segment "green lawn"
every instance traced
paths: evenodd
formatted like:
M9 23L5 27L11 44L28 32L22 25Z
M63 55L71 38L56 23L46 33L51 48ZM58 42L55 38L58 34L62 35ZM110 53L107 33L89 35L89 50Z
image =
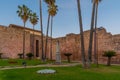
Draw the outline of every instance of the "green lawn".
M0 59L0 67L9 66L22 66L22 62L25 61L26 61L27 65L33 65L46 64L42 62L41 61L36 59L29 60L25 59L27 60L19 59Z
M0 59L0 67L9 66L22 66L23 61L26 61L27 65L27 66L36 65L44 64L51 63L55 63L55 61L51 61L49 60L45 62L40 61L42 60L34 59L31 60L25 59L26 60L22 59ZM61 62L67 64L69 62L65 61L63 61ZM77 63L75 62L70 62L73 63ZM11 63L12 62L14 63Z
M47 68L30 68L22 69L8 70L0 71L0 80L120 80L120 66L114 66L108 67L104 65L100 65L100 67L98 68L94 68L96 67L89 69L82 69L81 66L69 67L59 67L51 68L49 69L54 69L58 72L54 74L37 74L36 71L38 70L45 69Z

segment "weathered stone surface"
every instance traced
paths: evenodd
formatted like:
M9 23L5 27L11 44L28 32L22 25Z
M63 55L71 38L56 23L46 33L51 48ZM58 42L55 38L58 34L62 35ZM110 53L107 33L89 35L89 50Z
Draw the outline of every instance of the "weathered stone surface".
M3 54L3 56L2 54L3 58L17 58L18 57L18 53L22 53L23 51L23 27L18 26L16 25L12 25L12 23L9 27L1 26L0 27L0 52L4 53ZM30 37L32 30L27 28L26 29L26 33L25 38L26 36L25 41L25 53L31 52L30 51ZM40 39L41 38L37 39L40 40ZM38 32L37 30L36 32Z
M103 62L107 60L106 58L102 56L104 51L108 50L112 50L116 51L117 55L117 56L114 57L114 60L117 59L115 60L120 61L120 37L119 33L118 35L113 35L110 33L106 32L106 30L105 29L101 27L102 28L98 28L97 31L98 41L97 39L98 45L98 52L99 60ZM78 34L69 34L64 37L58 38L57 38L53 40L53 50L55 47L56 41L59 40L60 44L60 49L62 57L62 61L64 58L66 61L66 57L64 55L65 52L72 53L71 59L74 60L81 60L81 47L83 46L80 46L80 35ZM87 57L88 52L89 38L89 31L90 30L84 32L85 47L85 51ZM92 52L93 58L94 56L94 46L93 44ZM94 41L93 42L94 44Z
M22 53L23 51L23 27L11 24L11 25L8 26L10 27L0 26L0 52L4 53L3 56L4 57L14 58L18 58L18 53ZM70 53L72 54L71 59L74 60L81 60L81 48L82 46L80 44L80 35L78 34L74 34L72 33L65 36L66 37L53 38L52 44L52 57L55 61L56 55L56 43L59 39L60 44L60 48L61 58L62 60L66 60L66 56L65 58L64 53ZM105 59L102 55L104 51L109 50L113 50L117 52L117 57L116 55L113 59L113 61L119 61L120 63L120 34L115 35L111 35L113 34L107 32L103 27L97 29L97 33L98 41L97 39L98 45L98 49L99 61L103 61L102 62L106 61L106 57ZM25 49L25 53L31 52L32 50L32 38L33 32L33 30L35 34L34 41L34 57L40 57L41 59L41 38L40 34L41 35L40 31L34 30L27 28L25 29L26 33L26 40ZM88 52L89 38L89 30L84 32L85 47L85 51L87 57ZM51 40L49 37L48 43L47 54L47 58L50 59L50 44ZM92 55L94 51L94 46L93 44ZM44 39L44 45L45 43L45 37ZM93 42L94 44L94 41Z

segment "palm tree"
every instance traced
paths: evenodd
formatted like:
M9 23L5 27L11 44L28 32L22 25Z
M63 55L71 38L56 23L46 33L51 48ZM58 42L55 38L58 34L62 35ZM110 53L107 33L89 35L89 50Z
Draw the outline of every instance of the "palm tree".
M38 23L38 19L39 19L37 15L35 14L37 13L30 13L30 21L33 26L33 30L34 30L34 26ZM33 31L32 44L32 54L34 54L34 31Z
M49 26L50 18L50 14L48 13L48 18L47 27L46 34L45 47L45 58L46 60L47 49L48 37ZM44 0L45 2L48 6L48 11L49 13L49 10L51 7L55 2L55 0Z
M51 29L50 33L51 31L50 37L51 37L50 50L50 60L52 60L52 51L53 53L52 48L52 34L53 22L53 17L51 15L51 27L50 31Z
M105 51L103 55L104 57L108 57L107 66L110 66L111 64L111 58L114 56L116 56L116 52L111 50L109 51Z
M51 5L55 3L57 1L55 0L43 0L49 5Z
M46 60L47 50L48 44L47 46L48 42L48 36L49 26L50 18L50 14L48 14L48 18L47 25L46 35L45 44L45 58Z
M91 24L90 34L89 41L88 54L88 67L92 66L91 65L92 59L92 49L93 37L94 25L95 12L95 0L92 0L93 4L92 11Z
M20 6L18 6L18 11L17 12L19 17L23 20L24 26L23 39L23 58L25 58L25 26L30 14L30 11L28 7L24 5Z
M57 14L58 8L57 10L57 5L53 4L52 5L49 9L48 11L51 17L51 38L50 51L50 60L52 60L52 33L53 21L53 17Z
M42 14L42 0L39 1L40 7L40 24L41 28L40 26L41 30L41 49L42 57L41 57L43 62L44 62L44 58L45 60L44 55L44 48L43 35L43 27Z
M83 68L87 67L86 66L85 54L84 41L83 29L82 20L81 10L80 5L80 0L77 0L78 13L79 17L79 23L80 31L81 43L81 49L82 61Z
M95 10L95 23L94 36L94 62L97 66L98 68L98 53L97 50L98 52L97 48L98 50L97 39L97 35L96 31L97 27L97 20L98 10L98 6L99 2L103 1L101 0L95 0L96 7Z

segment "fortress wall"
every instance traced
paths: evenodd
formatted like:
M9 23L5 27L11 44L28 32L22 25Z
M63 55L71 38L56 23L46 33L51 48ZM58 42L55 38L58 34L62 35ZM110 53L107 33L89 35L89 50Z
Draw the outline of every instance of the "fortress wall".
M0 48L0 52L4 53L3 56L5 58L16 58L19 56L16 54L21 53L22 53L23 49L22 51L23 43L23 30L18 28L6 27L4 27L4 28L0 26L0 44L1 44ZM29 52L30 50L30 36L29 32L26 32L26 47L25 45L26 49L25 53Z
M56 43L58 39L60 43L60 50L61 52L62 60L66 60L67 59L65 55L64 57L64 53L72 53L71 59L74 60L81 60L81 50L80 39L80 35L78 34L69 34L64 37L56 38L53 40L53 57L55 60L56 52ZM117 54L118 55L113 58L113 61L115 57L116 59L120 60L120 35L112 35L111 33L105 32L107 31L103 28L99 28L97 31L98 41L97 39L98 45L98 52L99 60L103 61L104 63L107 59L106 58L102 56L104 52L105 51L109 50L113 50L116 51ZM86 56L88 55L88 51L89 39L89 31L85 31L84 34L85 51ZM93 44L92 53L93 58L94 56L94 46ZM94 40L93 43L94 45Z
M18 27L15 25L10 25L9 27L3 26L0 25L0 52L4 53L3 55L4 59L5 57L12 58L18 58L18 53L22 53L23 51L23 27ZM56 44L58 40L60 43L60 51L62 60L67 60L66 56L64 56L64 53L72 53L71 59L77 61L77 60L81 60L81 47L83 47L79 44L81 43L80 38L81 40L80 34L76 34L70 33L71 34L67 34L65 37L53 38L52 45L52 59L55 60L56 58ZM99 61L103 61L102 62L106 61L106 58L102 56L104 52L105 51L109 50L113 50L116 51L117 55L118 56L113 57L112 61L113 60L120 61L120 34L115 35L111 35L113 34L107 32L106 29L102 28L98 28L97 30L97 34L98 40L97 39L98 45L98 51ZM40 58L42 54L41 51L41 37L39 33L40 32L36 30L36 32L34 38L34 55L35 59L37 56L35 55L39 55ZM25 48L26 52L25 53L31 52L32 50L32 34L34 30L26 28L26 44ZM86 56L88 55L89 37L89 29L88 31L84 31L84 38L85 52ZM47 54L47 58L50 59L50 48L51 38L49 37L48 43ZM94 45L93 46L92 53L92 57L94 57ZM45 36L44 38L44 48L45 46ZM38 50L35 48L38 47ZM38 44L36 43L38 40ZM94 44L94 40L93 43Z

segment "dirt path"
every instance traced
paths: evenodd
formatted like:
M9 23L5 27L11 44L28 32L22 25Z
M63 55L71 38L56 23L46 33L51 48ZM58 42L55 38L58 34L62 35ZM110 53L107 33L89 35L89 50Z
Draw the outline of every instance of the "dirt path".
M20 67L16 66L11 66L13 67L9 66L6 66L2 68L0 68L0 70L5 70L12 69L16 69L27 68L31 68L44 67L66 67L79 65L81 63L72 63L68 64L58 64L60 65L52 64L46 64L42 65L30 66L18 66Z

